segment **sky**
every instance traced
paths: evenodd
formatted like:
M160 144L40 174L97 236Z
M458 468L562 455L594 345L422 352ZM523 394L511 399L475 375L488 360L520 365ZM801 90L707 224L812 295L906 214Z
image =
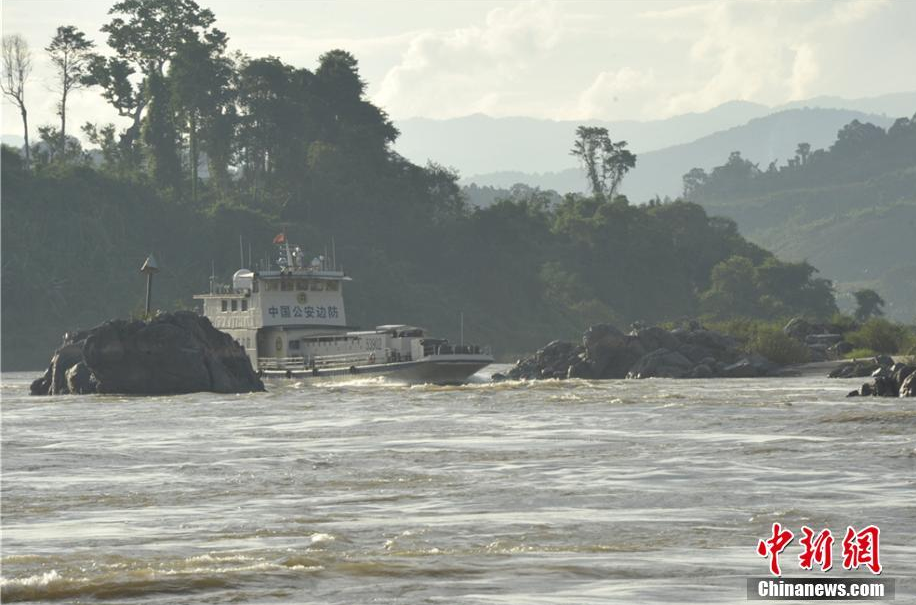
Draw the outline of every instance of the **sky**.
M772 105L824 95L858 98L916 90L916 0L616 1L612 2L529 0L512 2L470 1L391 1L197 0L216 14L217 26L229 35L230 49L255 57L271 55L297 67L315 68L320 53L342 47L356 56L371 99L397 120L414 117L447 118L479 113L495 116L525 116L549 119L655 120L690 112L702 112L733 99ZM2 0L2 31L24 35L33 52L35 67L26 91L33 136L39 125L57 122L53 71L44 50L58 25L76 25L105 50L105 37L99 31L114 0ZM68 123L121 122L95 90L79 91L68 104ZM2 134L22 135L21 120L14 106L3 101Z

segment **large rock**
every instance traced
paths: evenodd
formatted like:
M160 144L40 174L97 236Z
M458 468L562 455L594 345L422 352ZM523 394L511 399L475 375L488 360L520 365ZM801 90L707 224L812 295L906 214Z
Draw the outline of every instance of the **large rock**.
M66 373L68 392L72 394L89 394L97 392L98 385L97 380L83 360L67 369Z
M645 354L645 350L637 337L625 334L610 324L598 324L588 328L583 336L583 346L585 350L585 359L590 366L592 375L597 378L611 379L616 378L624 378L632 364Z
M732 352L739 350L739 343L735 338L715 331L700 328L684 332L679 335L684 344L689 345L703 347L719 353Z
M850 392L848 396L912 397L916 395L916 366L899 363L890 366L886 365L881 366L872 373L874 380L870 383L863 384L859 390Z
M580 367L583 363L584 349L567 341L556 340L549 343L531 355L517 361L515 366L507 373L507 377L514 380L529 380L551 378L565 378L570 377L571 368L576 367L580 369L571 371L576 377L587 377L584 369Z
M724 377L731 378L752 378L769 376L777 371L778 367L763 356L756 354L750 354L737 362L724 368L722 373Z
M687 377L694 365L689 359L679 352L661 348L641 357L630 369L626 378L636 379L656 377L679 378Z
M637 338L645 351L654 351L658 349L663 349L674 350L678 349L681 343L675 335L661 327L655 326L635 330L631 334Z
M553 341L532 355L519 360L506 376L513 379L568 378L606 379L661 377L690 378L772 376L778 368L760 355L748 355L742 350L739 342L733 337L703 328L695 321L689 325L669 331L659 327L639 328L626 335L610 324L597 324L585 331L580 347L564 341Z
M916 397L916 367L904 379L899 389L899 397Z
M843 341L843 334L834 334L826 333L824 334L809 334L805 339L805 343L809 346L822 346L829 347L837 344Z
M69 338L53 357L48 372L32 384L32 394L90 393L169 394L208 391L226 393L262 391L265 387L254 371L244 349L227 334L214 328L208 319L189 312L178 312L159 316L147 322L115 320Z
M869 376L880 367L873 358L864 360L856 360L842 364L829 373L829 378L844 378L865 377Z
M799 317L795 317L789 321L783 329L783 332L787 335L800 341L803 341L811 332L811 326L809 322L803 318Z

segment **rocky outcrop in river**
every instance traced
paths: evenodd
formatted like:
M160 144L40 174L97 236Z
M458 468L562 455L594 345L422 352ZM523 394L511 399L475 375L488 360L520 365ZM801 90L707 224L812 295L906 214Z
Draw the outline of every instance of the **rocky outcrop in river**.
M861 388L850 392L847 397L866 396L893 397L916 397L916 365L896 362L889 356L883 355L871 359L863 360L858 360L844 364L829 374L831 378L845 378L869 376L873 378L871 382L862 384Z
M520 360L505 376L497 375L493 378L526 379L566 378L607 379L665 377L669 378L756 377L778 374L780 367L761 356L743 352L736 339L692 323L689 327L668 330L658 327L636 329L627 334L608 324L599 324L591 327L584 333L581 344L562 341L553 341L533 354Z
M31 394L38 395L103 393L138 394L173 394L206 391L229 393L263 391L264 385L253 369L242 347L227 334L214 328L208 319L191 312L184 311L160 315L148 321L112 320L89 330L65 334L63 345L54 353L47 372L31 384Z

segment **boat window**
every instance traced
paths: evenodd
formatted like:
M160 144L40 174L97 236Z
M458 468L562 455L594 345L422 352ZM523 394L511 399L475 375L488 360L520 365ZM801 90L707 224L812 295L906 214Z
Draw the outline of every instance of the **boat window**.
M243 311L247 311L248 309L248 301L243 299L241 302L241 310Z
M222 300L221 301L221 311L225 313L228 309L228 301L224 299Z
M300 341L296 340L290 340L288 344L288 348L291 350L299 350L300 348Z
M238 301L236 300L232 300L231 303L231 310L233 311L237 311L238 309Z
M339 284L337 282L333 281L328 281L325 285L325 289L328 291L337 291L338 289Z
M296 290L301 291L307 291L308 289L308 280L300 279L296 281Z
M277 291L279 288L279 284L275 281L266 281L265 284L265 290L268 291Z
M311 290L314 291L322 291L326 288L324 288L324 284L322 281L318 280L312 280L310 286L311 284Z
M295 285L293 280L283 279L281 282L281 291L292 291Z

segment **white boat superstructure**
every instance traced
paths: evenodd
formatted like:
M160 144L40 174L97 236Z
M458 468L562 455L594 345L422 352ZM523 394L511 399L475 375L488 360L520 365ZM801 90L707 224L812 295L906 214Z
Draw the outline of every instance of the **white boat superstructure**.
M460 384L494 360L489 351L479 346L449 343L446 339L428 338L422 328L401 324L383 325L371 330L359 330L347 325L342 288L351 279L324 255L307 260L300 247L291 246L281 234L275 240L281 250L276 267L261 271L241 269L234 273L231 285L216 285L211 277L210 292L193 297L203 302L203 313L219 329L228 333L243 346L256 371L267 377L310 378L347 378L379 375L410 383Z

